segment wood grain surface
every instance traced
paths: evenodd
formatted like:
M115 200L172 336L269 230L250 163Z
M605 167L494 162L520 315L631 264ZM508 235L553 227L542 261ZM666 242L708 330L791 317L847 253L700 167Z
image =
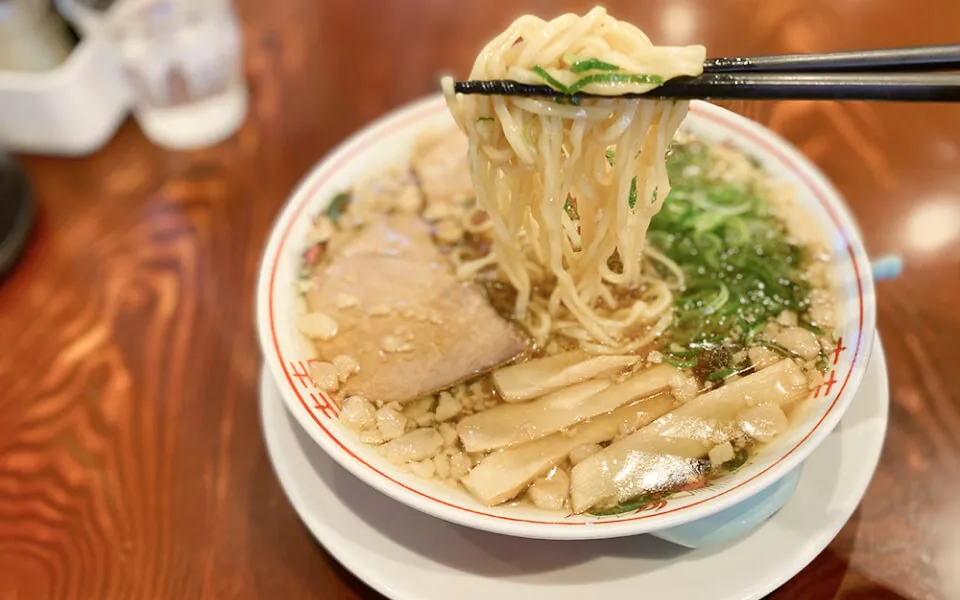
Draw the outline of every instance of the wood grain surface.
M567 1L462 2L454 0L240 0L252 103L249 119L233 139L209 150L171 154L150 145L132 121L101 152L84 159L22 157L40 206L37 232L20 266L0 286L0 556L0 600L258 598L379 598L339 566L316 544L283 496L265 453L256 405L260 357L252 323L252 296L261 249L274 217L297 180L332 147L371 119L435 89L439 73L466 74L479 47L520 13L586 12L592 3ZM960 384L960 309L960 106L799 102L736 104L733 108L773 127L814 160L849 200L872 254L899 253L907 260L904 277L879 286L879 324L889 361L892 404L890 428L879 470L859 511L826 551L772 597L777 599L960 598ZM712 55L822 51L960 41L960 5L954 0L625 0L606 3L615 16L634 22L662 44L705 43Z

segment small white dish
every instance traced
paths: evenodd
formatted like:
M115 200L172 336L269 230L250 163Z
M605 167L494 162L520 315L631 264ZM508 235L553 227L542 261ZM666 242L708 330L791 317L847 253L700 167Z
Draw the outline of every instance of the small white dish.
M268 452L283 488L298 514L320 543L344 566L381 593L396 600L447 600L454 596L462 600L533 600L579 600L589 596L612 599L662 595L674 599L752 600L763 597L799 572L829 544L857 508L879 460L888 418L888 389L885 359L878 340L862 385L842 422L806 460L799 483L789 503L746 538L722 546L689 550L646 535L599 541L543 541L511 538L456 526L420 513L375 492L334 462L285 409L280 394L267 369L262 374L261 409Z
M794 184L798 202L820 223L836 254L838 343L830 373L795 424L751 458L747 465L703 488L681 492L633 512L614 516L567 515L523 505L484 506L464 490L421 478L390 463L339 422L337 402L315 386L307 368L315 358L296 326L297 281L306 237L314 215L328 204L330 198L363 178L391 166L407 165L416 140L427 131L453 127L452 120L442 98L437 96L401 108L364 128L321 161L295 190L274 225L261 265L257 294L257 327L265 360L287 406L310 437L338 463L367 484L416 510L462 525L497 533L541 539L599 539L660 531L690 523L725 510L767 490L795 470L837 425L856 393L870 355L875 326L875 297L870 266L857 227L841 196L812 163L795 148L767 128L707 102L693 102L684 127L710 141L729 142L756 158L774 178Z
M110 140L128 115L131 102L131 93L119 64L107 45L95 39L84 39L78 44L65 62L52 70L39 72L0 72L0 148L13 152L71 156L84 156L96 152Z

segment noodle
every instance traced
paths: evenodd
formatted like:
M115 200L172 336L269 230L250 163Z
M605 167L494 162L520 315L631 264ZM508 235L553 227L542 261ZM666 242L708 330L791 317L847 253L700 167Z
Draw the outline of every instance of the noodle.
M683 284L682 271L661 253L649 253L644 261L645 232L670 190L665 161L669 145L688 109L688 102L592 98L560 102L546 98L455 95L450 78L442 82L452 115L469 139L469 156L479 207L488 214L493 242L491 260L462 265L461 272L471 275L492 263L517 291L514 313L540 344L550 332L566 335L591 352L621 352L647 344L669 324L672 290ZM567 14L548 22L532 16L522 16L478 55L470 79L506 79L601 95L646 92L670 77L699 74L705 55L704 47L655 47L639 29L609 17L601 7L582 17ZM666 284L653 264L661 264L674 280ZM537 286L544 281L556 282L550 286Z

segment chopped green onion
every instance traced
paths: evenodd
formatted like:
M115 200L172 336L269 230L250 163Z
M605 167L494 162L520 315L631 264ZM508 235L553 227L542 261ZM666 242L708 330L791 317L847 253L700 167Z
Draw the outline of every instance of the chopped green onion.
M716 160L709 146L695 140L673 145L666 162L672 189L649 227L648 243L661 251L684 271L685 286L675 292L673 327L667 341L679 349L694 348L709 340L736 341L742 348L759 343L769 347L768 343L757 339L764 326L784 310L797 312L802 325L807 326L810 284L804 278L807 251L791 242L785 227L772 211L764 187L742 181L730 181L716 171ZM703 377L722 368L735 367L729 361L706 365L702 354L699 368ZM656 266L665 278L670 275L664 267ZM808 328L812 332L820 336L820 329ZM788 355L783 349L777 348L777 352Z
M782 356L788 357L795 356L794 353L779 345L772 342L764 341L760 341L758 344Z
M346 192L341 192L333 197L326 209L325 213L334 223L338 223L342 213L351 200L350 194Z
M730 368L725 368L713 372L708 375L707 380L710 381L715 381L724 379L736 373L736 369Z
M588 514L595 516L609 516L622 514L638 510L643 507L652 502L658 501L662 498L662 494L655 494L643 495L614 506L606 508L596 508L588 510Z
M695 234L709 231L721 225L726 219L726 216L711 212L703 212L696 217L692 222Z
M530 69L539 76L553 89L571 97L586 86L597 83L628 83L662 85L663 81L661 77L654 75L617 73L598 73L587 75L569 86L564 85L541 66L537 65Z
M614 166L615 156L615 151L610 149L608 149L605 153L606 158L610 166Z
M729 472L735 471L744 465L747 461L750 455L749 451L746 448L736 449L734 457L721 465L723 469Z
M568 95L572 94L569 88L556 79L540 65L532 67L532 71L538 75L552 88L564 94Z
M628 83L662 85L663 81L661 77L654 75L639 75L620 73L599 73L585 76L565 89L564 93L572 95L589 85L597 83Z
M632 209L635 207L637 199L637 178L635 175L632 179L629 193L628 202L630 208Z
M678 368L695 368L698 364L698 359L695 355L691 360L678 360L670 358L665 358L664 362Z
M723 282L716 282L719 286L719 292L707 305L703 307L702 312L704 316L712 314L718 311L726 304L730 297L729 290Z
M579 73L592 70L609 71L618 71L619 67L615 65L593 58L590 59L578 60L573 63L570 70L574 73Z
M750 342L757 334L766 324L766 322L762 320L759 320L747 329L745 336L745 342Z
M735 247L743 246L750 241L750 232L746 224L743 219L729 219L725 224L725 231L729 246Z

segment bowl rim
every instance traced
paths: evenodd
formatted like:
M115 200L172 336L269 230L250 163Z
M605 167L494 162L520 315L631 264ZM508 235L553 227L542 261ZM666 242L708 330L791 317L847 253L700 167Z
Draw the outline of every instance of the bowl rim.
M852 400L862 380L872 348L876 320L874 283L859 230L841 195L811 161L776 133L757 123L715 105L700 101L691 102L691 112L730 130L735 139L745 137L787 167L824 208L843 240L843 248L849 255L855 276L858 298L858 334L848 372L834 400L808 432L774 462L757 473L701 500L654 513L591 521L545 521L488 513L432 496L428 492L414 488L367 461L341 442L312 411L285 364L276 331L274 303L277 267L284 253L284 242L308 205L312 204L317 192L342 166L368 151L382 133L427 120L446 105L439 93L403 106L364 126L318 161L296 186L272 226L261 263L256 298L256 323L263 356L288 408L302 427L338 464L376 490L419 511L447 521L477 529L514 536L547 539L595 539L626 536L672 527L715 514L769 487L802 462L837 425Z

